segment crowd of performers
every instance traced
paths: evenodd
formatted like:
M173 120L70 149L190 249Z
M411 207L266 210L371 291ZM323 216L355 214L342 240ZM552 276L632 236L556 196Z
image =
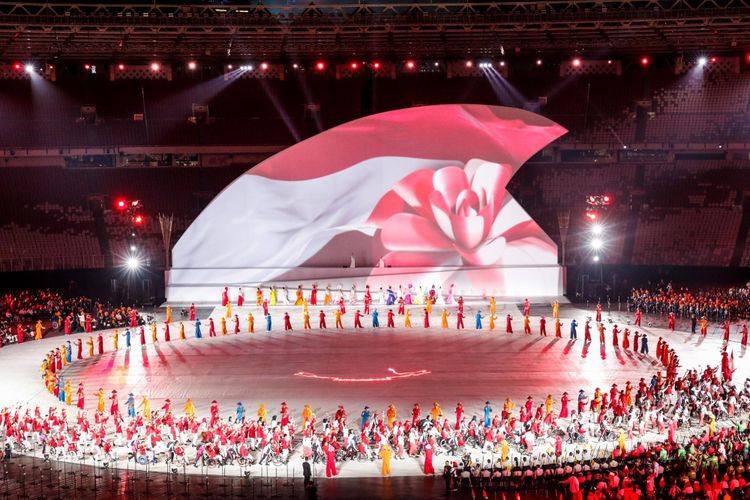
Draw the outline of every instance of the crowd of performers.
M60 293L47 290L31 290L25 291L4 293L0 299L0 346L32 339L39 339L53 330L58 330L66 334L114 328L128 326L135 315L139 324L143 324L145 320L135 309L124 306L116 306L83 296L67 297Z
M38 408L7 408L2 411L0 431L20 449L39 446L52 458L92 458L102 463L127 459L145 463L167 462L172 465L283 464L296 452L306 459L324 464L328 476L336 476L336 463L346 460L380 461L382 475L389 475L391 461L420 456L426 474L434 474L433 456L449 456L451 469L473 474L490 454L495 475L517 474L519 465L535 463L546 473L562 463L580 461L581 456L572 452L595 443L611 444L606 460L649 456L667 460L712 460L730 451L725 440L747 440L746 422L750 400L750 380L741 387L732 385L733 359L724 348L720 365L716 369L690 370L678 376L679 358L667 342L659 338L653 352L665 371L624 387L580 389L577 395L561 394L558 401L550 395L542 402L530 397L520 405L507 398L499 407L487 401L481 414L468 416L459 402L449 416L436 401L424 413L417 403L410 409L365 407L352 422L342 405L333 415L317 416L310 405L303 406L296 421L286 403L271 418L263 404L248 413L239 401L231 415L222 417L217 402L212 403L209 416L198 417L191 399L173 409L170 399L153 412L147 395L124 395L121 410L119 393L101 388L95 391L64 378L64 367L84 357L83 338L66 339L42 361L42 374L47 390L61 402L43 415ZM402 316L403 326L410 326L407 304L424 306L425 327L429 327L431 305L456 305L456 328L463 318L464 298L429 290L418 298L411 297L406 290L403 295L387 288L383 302L387 306L398 303L397 312L388 307L386 327L393 326L393 316ZM172 310L167 306L165 324L141 325L135 313L123 332L109 332L113 350L132 347L131 336L136 335L140 344L171 341L170 324L177 329L177 339L186 339L184 321L173 323ZM219 333L212 318L208 319L208 336L254 332L254 317L249 313L245 325L241 325L225 289ZM646 335L613 326L609 338L614 345L650 356ZM365 314L369 314L369 326L380 327L376 308L369 289L364 289L361 312L355 309L354 328L360 327ZM309 306L318 305L315 288L307 298L299 288L293 303L302 307L303 328L310 328ZM328 290L322 304L333 305L338 324L349 306L358 304L356 290L350 298L327 299ZM101 332L84 340L88 358L105 353L104 338ZM477 310L474 327L482 330L484 318L494 330L496 303L490 298L487 316ZM608 341L600 304L593 319L602 346ZM559 318L559 306L556 302L551 310L555 336L561 337L563 325ZM270 326L271 297L261 292L257 298ZM525 301L522 332L531 336L529 301ZM202 338L200 322L192 305L188 314L195 323L194 337ZM570 339L578 338L578 322L574 318L566 327ZM546 335L546 319L541 316L533 334ZM92 416L86 411L86 399L94 398L97 406ZM591 341L591 318L583 326L585 341ZM513 317L506 315L506 333L513 333ZM284 312L284 329L292 329L290 314ZM642 312L635 310L634 326L640 326ZM440 326L447 328L446 311L443 307ZM733 428L720 428L716 421L732 423ZM325 313L321 310L319 328L325 328ZM678 437L678 432L693 434L690 440ZM75 416L67 416L67 407L74 408ZM746 343L747 329L744 325L742 343ZM643 484L652 484L659 477L652 477ZM725 341L730 330L725 322ZM398 417L405 409L409 418ZM244 304L241 293L236 302Z
M689 318L694 321L706 318L715 321L746 319L750 317L750 285L736 287L714 288L692 290L685 288L675 289L671 283L660 283L655 287L633 289L627 303L631 311L638 309L644 312L665 314L672 313L678 317Z
M304 460L320 463L329 478L337 475L336 464L346 460L375 461L384 477L390 474L392 461L418 457L426 475L435 474L434 457L443 456L459 477L482 470L504 477L528 473L559 476L558 471L599 460L606 463L646 457L662 464L703 462L707 481L712 482L710 463L725 463L729 454L741 452L744 460L748 459L747 415L750 408L750 379L738 388L732 381L733 368L725 350L719 367L678 373L678 358L665 342L657 353L664 367L650 379L594 391L580 389L577 395L561 394L558 401L550 395L538 402L530 396L519 405L508 399L498 406L487 400L480 414L470 415L460 403L446 412L437 401L423 410L418 403L410 408L364 406L355 418L350 418L342 404L332 415L317 415L309 403L295 412L284 402L272 416L264 404L249 410L239 401L229 415L213 400L207 416L197 416L195 406L190 399L174 407L169 399L153 411L148 396L129 394L121 401L118 391L90 390L79 383L75 389L69 382L48 383L48 390L66 405L51 407L44 415L39 408L4 408L0 420L0 431L21 450L35 448L51 458L89 460L103 465L128 459L144 464L167 463L170 467L267 464L284 465L295 452ZM644 492L664 486L695 489L695 485L668 478L656 468L641 479ZM564 471L572 490L585 482L585 469L577 476ZM86 399L93 397L96 403L92 416L85 409ZM44 360L57 372L60 365Z

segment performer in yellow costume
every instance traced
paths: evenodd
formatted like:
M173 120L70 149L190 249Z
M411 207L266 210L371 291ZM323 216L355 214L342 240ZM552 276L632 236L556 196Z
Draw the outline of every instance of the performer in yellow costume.
M191 398L188 398L184 407L184 412L186 416L191 417L191 418L195 416L195 406Z
M275 287L276 286L272 286L270 290L270 296L269 303L272 307L273 306L277 305L277 291Z
M247 320L248 323L247 330L248 333L253 333L254 331L254 317L252 313L248 313Z
M139 406L139 409L142 409L143 418L147 420L150 420L151 416L150 407L150 402L147 396L143 396L143 399Z
M167 323L171 323L172 321L172 309L170 305L167 305L166 308L166 321Z
M412 327L409 314L409 310L407 308L405 311L404 321L405 319L405 325L404 323L405 328L410 328Z
M303 286L299 285L296 291L296 296L295 305L300 306L298 305L303 305L304 301L303 296L303 292L302 287Z
M441 318L441 325L443 329L447 329L449 325L448 324L448 313L446 309L442 309Z

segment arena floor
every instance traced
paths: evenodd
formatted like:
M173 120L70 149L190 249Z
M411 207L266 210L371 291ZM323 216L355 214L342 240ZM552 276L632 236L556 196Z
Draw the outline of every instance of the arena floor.
M594 331L594 342L586 346L583 340L583 322L594 312L571 306L560 307L564 338L556 339L549 321L547 338L538 336L539 313L551 318L551 307L532 307L532 335L522 335L521 312L514 305L498 305L496 331L476 330L472 318L478 307L486 311L486 304L467 304L467 329L444 329L439 326L439 313L434 310L431 329L423 328L421 316L413 313L411 330L403 327L403 318L396 318L397 328L326 330L301 330L301 310L293 313L294 332L283 332L283 307L276 307L274 329L268 334L256 318L256 333L240 333L208 339L207 321L203 321L203 339L193 339L193 329L186 324L187 341L178 341L176 324L171 327L172 341L151 344L149 331L146 347L140 347L137 334L129 351L121 338L119 351L112 352L111 332L105 332L105 354L73 363L63 374L75 385L82 380L87 392L86 408L91 412L96 402L93 393L102 386L107 393L116 388L122 409L127 393L150 397L152 410L160 408L165 398L172 399L174 411L181 412L186 398L193 398L199 415L207 415L211 400L216 399L225 416L232 414L237 401L242 401L251 417L262 401L273 415L283 400L289 404L292 416L299 421L303 405L309 402L319 419L332 416L339 404L345 405L351 420L358 419L364 403L376 411L384 411L388 404L395 404L401 418L408 418L413 404L418 401L425 415L436 400L452 420L456 403L462 402L468 415L479 414L486 399L499 411L506 397L521 405L530 394L538 406L550 393L557 402L565 390L574 398L581 387L591 394L596 386L606 390L615 382L621 387L630 379L635 385L640 377L650 378L660 367L652 356L659 336L665 337L679 354L683 368L720 364L721 330L715 326L704 339L681 330L673 333L656 326L639 329L649 335L651 357L612 347L610 331L615 322L621 330L631 316L623 312L604 313L608 341L602 348ZM7 346L0 351L0 376L8 382L0 393L0 405L38 404L42 407L58 404L43 387L39 367L44 354L60 344L62 337L52 337L39 341ZM728 349L735 352L735 380L741 382L750 374L735 326ZM342 476L377 475L377 464L341 464ZM420 474L419 462L409 459L394 464L394 474ZM578 341L568 340L570 318L579 320ZM505 314L514 316L514 334L505 334ZM251 309L258 319L261 311L246 307L233 310L243 319ZM644 322L664 326L658 319L644 316ZM219 310L213 313L218 328ZM343 324L351 326L351 316ZM678 322L678 329L688 325Z

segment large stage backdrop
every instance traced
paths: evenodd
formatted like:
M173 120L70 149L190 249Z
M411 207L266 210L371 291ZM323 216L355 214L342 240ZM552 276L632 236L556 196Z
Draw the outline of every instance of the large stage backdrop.
M212 302L218 300L223 287L288 286L351 288L401 286L454 288L454 294L517 297L559 296L563 291L563 272L558 263L557 247L506 190L507 183L524 162L567 130L539 115L513 108L478 105L438 105L398 110L370 116L341 125L284 150L246 172L218 195L185 232L173 248L173 267L167 275L167 299L172 302Z

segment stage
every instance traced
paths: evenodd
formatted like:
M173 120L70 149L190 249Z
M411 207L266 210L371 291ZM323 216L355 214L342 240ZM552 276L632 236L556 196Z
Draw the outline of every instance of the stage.
M141 347L138 334L133 336L133 346L127 351L123 337L118 351L112 352L111 331L103 332L106 354L77 361L63 371L63 377L74 384L85 383L87 411L92 412L96 403L93 393L102 386L107 394L117 389L122 409L127 393L149 396L153 411L161 407L165 398L172 399L174 412L180 414L187 396L195 400L198 416L207 416L209 403L216 398L225 417L232 415L237 401L242 401L252 419L260 403L265 403L270 415L277 414L282 400L289 404L291 416L299 423L303 404L310 403L319 420L332 417L339 403L345 405L351 423L358 422L363 404L380 413L394 403L401 419L409 417L413 403L419 403L425 415L436 400L450 420L457 402L463 403L467 415L479 415L486 399L499 411L508 396L519 406L531 395L536 407L551 393L559 410L560 395L566 390L573 399L581 387L590 395L597 386L606 391L615 382L622 388L628 379L636 385L641 376L648 380L659 368L653 356L657 338L662 335L679 354L682 369L720 364L721 333L718 327L710 329L708 338L647 326L639 330L648 334L652 356L645 356L611 346L609 318L622 329L631 315L617 312L603 314L607 327L607 344L600 348L597 332L588 347L583 342L583 322L594 312L562 305L563 338L554 338L554 328L548 320L548 337L538 336L538 315L552 316L550 306L532 308L532 336L522 334L521 313L516 305L498 305L496 331L487 331L487 317L482 331L475 331L473 316L479 308L486 314L486 304L471 303L466 306L466 330L455 330L455 316L450 316L450 329L440 328L439 307L433 312L431 328L425 329L418 305L411 309L413 328L405 329L402 316L396 319L397 328L370 328L370 316L362 318L366 328L353 330L351 312L344 317L345 330L329 329L333 324L332 310L328 315L329 330L302 330L301 307L278 306L271 311L275 321L271 333L264 331L265 322L256 319L256 333L247 333L244 318L240 335L234 335L229 321L229 335L208 339L208 321L202 317L204 339L193 339L193 327L186 325L187 340L179 341L177 323L171 325L171 342L164 342L160 327L158 344L152 344L147 327L147 344ZM0 352L0 376L12 381L0 395L1 405L55 406L59 404L44 388L39 370L42 356L68 338L58 336L4 347ZM734 350L737 383L741 384L750 373L734 328L728 350ZM340 468L343 476L377 475L377 464L346 463ZM394 463L395 475L420 474L419 461L410 459ZM574 316L579 322L578 341L568 340L569 322ZM291 311L294 332L284 332L281 318L285 310ZM259 307L233 308L242 319L250 311L261 319ZM514 334L505 333L505 314L513 315ZM317 327L317 307L311 309L313 326ZM212 315L219 331L220 307ZM300 466L295 454L289 466ZM385 323L385 311L381 306L381 325ZM72 339L89 335L75 334Z

